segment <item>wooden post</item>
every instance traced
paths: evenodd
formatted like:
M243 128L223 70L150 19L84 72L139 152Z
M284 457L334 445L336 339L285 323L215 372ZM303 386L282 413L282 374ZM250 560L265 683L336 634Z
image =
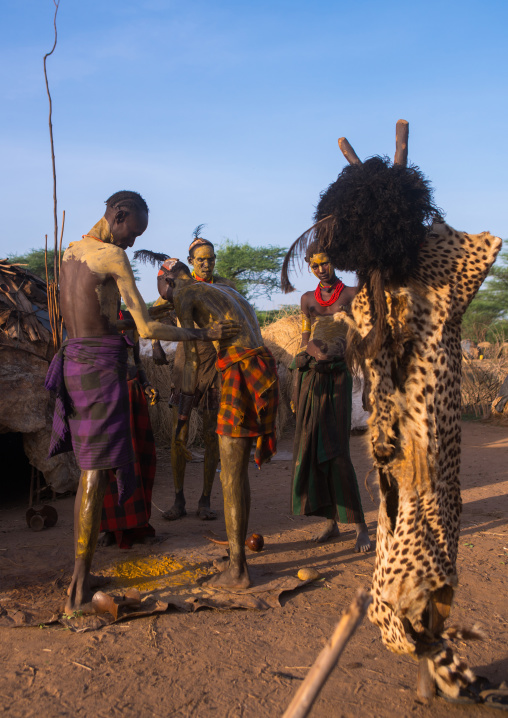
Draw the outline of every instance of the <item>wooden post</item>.
M397 120L396 127L396 148L394 160L394 164L405 166L407 165L408 151L408 145L409 123L405 120Z
M341 137L338 141L339 147L349 164L362 164L356 153L348 141L345 137Z
M337 625L331 639L320 653L284 714L282 718L305 718L309 713L313 704L331 672L337 663L345 647L364 617L368 607L372 601L370 593L360 590L351 604Z

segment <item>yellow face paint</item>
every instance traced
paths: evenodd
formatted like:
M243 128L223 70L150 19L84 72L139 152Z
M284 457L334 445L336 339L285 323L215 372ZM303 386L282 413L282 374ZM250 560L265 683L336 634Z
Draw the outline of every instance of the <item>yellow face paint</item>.
M326 253L317 253L312 255L310 259L309 265L313 273L317 277L322 281L326 281L332 277L334 271L329 257ZM319 276L318 272L323 269L323 267L327 268L327 277Z
M311 266L314 264L325 264L330 263L330 260L328 256L324 253L318 253L311 256L310 261Z
M215 254L213 249L208 245L195 248L192 259L192 264L196 277L207 282L211 279L215 265Z

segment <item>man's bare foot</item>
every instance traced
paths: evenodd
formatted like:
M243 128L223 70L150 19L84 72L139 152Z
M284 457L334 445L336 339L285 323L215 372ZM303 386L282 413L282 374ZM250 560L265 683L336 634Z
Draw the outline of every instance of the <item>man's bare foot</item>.
M217 513L208 507L204 506L198 506L196 514L201 520L213 520L217 519Z
M97 542L97 546L103 547L107 547L115 544L115 537L114 532L106 531L99 537Z
M98 583L92 588L91 582L92 576L85 569L83 565L76 563L73 577L69 588L67 592L67 598L64 609L65 614L69 615L77 611L88 612L94 612L91 601ZM105 577L93 576L94 582ZM107 580L102 582L106 584Z
M105 585L111 582L111 577L89 574L88 579L88 585L91 590L94 589L101 588ZM72 585L72 581L71 584L67 590L67 595L70 596Z
M199 500L198 504L198 508L196 514L201 520L213 520L217 519L217 513L210 508L210 495L206 496L202 494Z
M357 538L355 546L355 552L360 552L365 553L370 551L372 547L368 532L367 526L363 523L364 524L357 524L356 526Z
M249 588L251 584L247 566L245 563L240 567L233 566L230 564L225 570L213 576L202 585L209 587L220 589L220 588L233 589L244 589Z
M187 515L186 511L185 506L180 505L175 503L169 510L162 513L162 518L169 521L173 521L178 519Z
M331 538L340 536L340 532L337 524L334 518L326 521L325 528L312 539L314 542L321 543L325 542Z

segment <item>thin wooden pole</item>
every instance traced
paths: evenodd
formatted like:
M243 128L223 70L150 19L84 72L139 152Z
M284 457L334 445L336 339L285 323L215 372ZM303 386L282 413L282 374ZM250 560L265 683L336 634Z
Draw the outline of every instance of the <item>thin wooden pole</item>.
M57 41L57 30L56 19L60 0L53 0L55 5L54 22L54 43L50 52L44 55L43 62L46 87L49 103L49 127L51 151L53 179L53 203L54 225L54 243L55 255L54 262L55 276L56 274L56 258L58 235L57 206L56 171L52 121L52 100L49 87L46 64L47 58L52 55L56 47Z
M351 604L338 623L330 640L318 656L282 718L306 718L309 714L313 704L331 672L337 663L344 649L363 619L368 607L372 601L370 593L360 590Z
M345 137L341 137L338 141L339 147L344 156L349 163L350 164L361 164L361 161L352 147L348 141Z
M60 274L61 264L62 245L64 229L65 221L65 210L63 210L62 222L60 238L58 255L58 276L59 274ZM59 276L58 277L58 281L59 280Z

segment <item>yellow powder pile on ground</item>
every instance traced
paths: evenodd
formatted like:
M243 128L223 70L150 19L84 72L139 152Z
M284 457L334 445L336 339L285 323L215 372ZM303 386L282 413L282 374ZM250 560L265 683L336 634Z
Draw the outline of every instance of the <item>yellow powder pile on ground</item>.
M120 561L104 571L105 575L113 577L115 586L125 588L134 587L141 591L147 591L169 587L180 587L195 584L198 578L208 573L208 569L201 563L183 561L170 555L153 555L146 557L140 557L135 559Z

